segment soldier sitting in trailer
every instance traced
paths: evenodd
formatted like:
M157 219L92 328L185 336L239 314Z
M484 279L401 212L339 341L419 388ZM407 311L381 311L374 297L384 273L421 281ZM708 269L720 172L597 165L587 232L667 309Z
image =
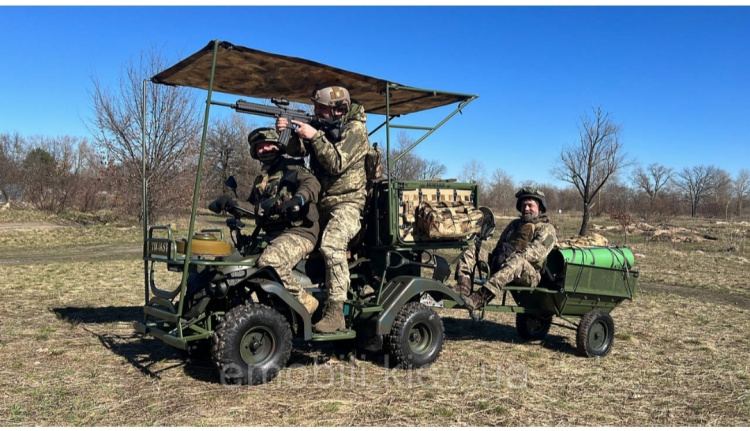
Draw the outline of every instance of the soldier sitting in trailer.
M476 247L471 247L462 255L456 270L456 286L454 290L465 300L466 307L472 311L493 298L500 295L502 287L510 283L526 286L536 287L541 279L541 271L548 255L555 246L557 240L555 227L551 224L546 214L546 199L544 193L536 188L529 187L520 189L515 195L517 199L516 208L521 214L519 218L514 220L504 229L496 246L487 259L486 252L480 251L480 260L488 262L490 269L490 276L484 286L472 293L472 272L476 262Z

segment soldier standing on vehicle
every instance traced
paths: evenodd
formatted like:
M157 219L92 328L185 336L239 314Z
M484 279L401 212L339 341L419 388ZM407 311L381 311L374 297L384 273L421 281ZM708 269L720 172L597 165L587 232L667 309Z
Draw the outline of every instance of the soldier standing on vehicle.
M316 204L320 190L320 185L316 178L305 168L303 160L284 157L279 142L279 136L273 128L259 128L252 131L248 137L252 157L260 161L262 165L261 174L255 178L253 189L247 201L255 206L256 222L272 239L257 261L258 267L269 266L275 269L286 289L304 305L310 315L318 308L318 301L303 288L292 272L293 267L302 259L314 250L320 230L318 213Z
M316 332L331 333L345 329L343 306L350 284L350 277L346 252L349 241L357 234L361 227L360 216L364 208L366 193L365 157L370 146L365 123L366 119L364 108L358 103L352 103L347 89L339 85L324 84L315 88L311 98L314 103L314 114L325 124L318 129L308 124L292 121L298 128L288 144L289 155L301 157L310 156L310 168L321 183L320 209L323 232L320 242L320 250L326 265L326 285L328 294L323 317L314 327ZM281 117L276 120L276 130L280 133L289 125L286 118Z
M556 230L546 215L546 199L544 193L536 188L523 188L516 193L517 202L516 207L521 214L520 218L514 220L504 229L496 246L487 259L486 252L480 251L480 260L488 262L490 269L490 276L485 285L475 292L471 294L471 274L476 262L476 247L469 247L459 261L456 272L456 291L466 302L466 306L472 311L501 293L502 287L512 282L524 286L537 287L541 278L541 270L548 255L556 243Z

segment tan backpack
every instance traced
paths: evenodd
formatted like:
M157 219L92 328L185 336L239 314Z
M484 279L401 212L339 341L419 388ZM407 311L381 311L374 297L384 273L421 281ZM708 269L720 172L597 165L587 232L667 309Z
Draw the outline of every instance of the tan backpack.
M439 202L421 202L417 209L416 223L419 235L423 238L430 239L461 239L480 232L484 217L483 212L468 203L460 201L443 201Z

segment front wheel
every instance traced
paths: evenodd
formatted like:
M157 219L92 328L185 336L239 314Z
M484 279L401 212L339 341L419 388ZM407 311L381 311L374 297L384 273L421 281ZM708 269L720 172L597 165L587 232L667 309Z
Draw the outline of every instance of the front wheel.
M444 330L442 321L435 311L420 303L412 302L406 304L398 313L394 321L390 334L386 335L384 342L387 351L394 359L397 366L401 368L418 368L429 365L436 361L442 350L444 338Z
M580 355L590 357L607 355L610 351L612 347L614 338L614 322L611 316L606 312L599 310L591 310L582 317L577 330L577 350Z
M233 384L264 384L275 378L288 361L291 354L292 336L288 321L278 312L266 306L258 304L248 304L235 307L226 314L214 333L212 345L212 354L214 362L220 372L222 383Z
M548 333L550 329L552 320L552 316L543 316L525 313L518 313L516 316L516 324L517 330L521 338L527 341L533 341L542 340Z

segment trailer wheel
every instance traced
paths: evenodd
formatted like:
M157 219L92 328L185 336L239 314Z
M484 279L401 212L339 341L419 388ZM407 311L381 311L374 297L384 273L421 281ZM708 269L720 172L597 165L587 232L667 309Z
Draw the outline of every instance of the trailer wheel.
M222 384L248 384L253 385L267 383L277 376L289 359L292 346L292 335L288 321L276 311L264 305L256 304L246 304L235 307L228 312L214 333L212 341L212 354L214 362L220 373Z
M516 324L517 330L521 338L527 341L531 341L542 340L548 333L550 329L552 320L552 316L543 316L527 313L518 313L516 316Z
M384 342L386 350L395 360L395 365L404 369L421 367L429 365L436 361L442 350L444 339L444 329L442 321L437 313L423 304L416 302L409 302L398 313L394 321L390 334L386 335Z
M614 338L614 322L611 316L606 312L599 310L591 310L582 317L577 330L577 350L580 355L588 357L601 356L606 356L610 351L612 347Z

